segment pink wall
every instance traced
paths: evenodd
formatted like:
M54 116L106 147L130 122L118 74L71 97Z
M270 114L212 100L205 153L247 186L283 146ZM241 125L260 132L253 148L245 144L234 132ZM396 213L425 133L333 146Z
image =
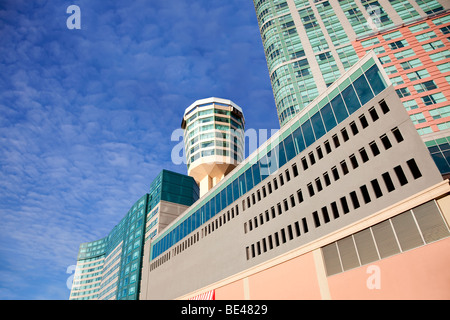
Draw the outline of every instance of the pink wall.
M418 299L422 300L427 299L450 299L450 237L437 242L408 251L349 271L328 277L331 299ZM367 285L367 280L371 284L375 284L377 273L373 271L368 273L368 266L375 266L379 267L378 271L380 288L369 289Z

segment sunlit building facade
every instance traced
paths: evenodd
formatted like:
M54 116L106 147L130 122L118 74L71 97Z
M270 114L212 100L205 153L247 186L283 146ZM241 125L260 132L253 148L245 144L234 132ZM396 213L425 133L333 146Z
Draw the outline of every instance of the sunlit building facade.
M196 180L200 188L200 195L202 196L221 180L227 174L239 164L244 159L245 153L245 143L244 139L245 121L241 108L233 102L229 100L212 97L196 101L185 110L181 126L184 131L184 140L188 174Z

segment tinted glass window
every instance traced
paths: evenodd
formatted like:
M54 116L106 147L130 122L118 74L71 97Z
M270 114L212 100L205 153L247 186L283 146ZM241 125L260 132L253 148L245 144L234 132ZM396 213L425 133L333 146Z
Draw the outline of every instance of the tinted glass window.
M338 94L331 102L332 107L335 115L338 122L339 123L341 122L348 117L348 113L344 103L340 94Z
M370 68L370 69L366 71L366 76L370 84L371 85L375 95L379 94L382 91L387 87L377 66L375 65Z
M318 139L323 136L326 132L325 128L324 127L320 113L321 112L318 112L311 117L311 121L314 131L316 139Z
M309 119L301 126L305 141L306 145L307 146L311 145L315 140L314 134L312 128L310 120Z
M374 97L373 93L364 75L363 75L359 77L359 78L355 80L353 84L355 88L356 92L360 99L362 105L363 105L368 102L368 101Z
M332 109L330 104L329 103L325 105L320 111L327 131L329 131L337 125L336 120Z
M351 114L357 110L361 107L359 100L354 89L352 85L349 85L347 88L342 91L342 95L345 102L348 110L350 114Z
M289 136L287 136L283 142L284 142L284 144L286 155L287 161L291 160L292 158L296 156L296 152L295 150L293 138L290 134Z
M297 154L303 151L306 147L303 139L303 135L300 127L299 126L292 134L292 136L294 141L295 147L296 145Z

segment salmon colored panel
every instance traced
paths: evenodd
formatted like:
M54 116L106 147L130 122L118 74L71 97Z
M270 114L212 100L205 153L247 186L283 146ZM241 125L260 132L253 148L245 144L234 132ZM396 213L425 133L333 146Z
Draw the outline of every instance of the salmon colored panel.
M450 299L450 238L442 240L408 251L352 270L328 277L329 288L332 299L417 299L421 300L430 299Z
M244 300L244 289L243 280L239 280L224 286L216 289L215 294L215 299L218 300Z
M303 299L321 299L313 255L312 253L308 253L253 275L249 277L249 295L251 300L256 300L260 299L273 300L282 299L286 300Z

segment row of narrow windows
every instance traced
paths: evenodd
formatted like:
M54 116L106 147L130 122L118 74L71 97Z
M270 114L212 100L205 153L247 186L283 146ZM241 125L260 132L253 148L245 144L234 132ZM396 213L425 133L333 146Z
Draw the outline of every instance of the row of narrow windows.
M296 200L294 194L292 194L281 202L267 210L244 223L244 232L246 233L252 230L267 221L288 210L296 205ZM336 133L332 138L332 142L335 149L339 148L342 144L350 139L347 129L352 132L353 136L357 135L360 131L359 127L354 121L350 123L349 128L345 127L341 129L341 138ZM323 184L320 176L314 180L315 189L312 182L307 184L309 194L310 198L332 183L329 172L327 171L323 173ZM322 149L322 144L316 148L315 153L311 152L300 160L304 171L311 167L324 157ZM278 184L283 185L285 180L290 182L291 176L288 168L284 173L280 173L278 177L278 181L276 176L272 181L267 183L268 194L272 193L272 182L273 182L274 190L278 189ZM247 197L247 201L243 200L243 207L245 211L245 203L248 207L256 203L256 199L260 202L262 193L263 199L267 194L265 185L259 190L251 195ZM331 169L331 175L335 181L340 180L340 175L345 175L349 173L349 169L346 160L340 161L341 174L336 166ZM390 130L398 143L402 142L404 139L399 129L396 127ZM386 150L392 147L391 141L386 134L383 134L380 139ZM369 161L369 157L367 152L364 147L357 150L363 163ZM375 141L371 141L369 145L374 157L381 153ZM373 106L369 111L370 117L374 123L380 118L376 109ZM359 120L362 130L369 126L366 116L363 114L359 116ZM387 114L390 110L385 101L381 100L379 103L380 109L383 114ZM359 165L356 155L352 154L349 159L353 169L357 168ZM331 153L332 149L329 140L325 140L323 146L327 154ZM303 190L299 189L296 196L298 203L302 203L304 200ZM296 162L291 166L294 178L299 175L299 171Z
M349 129L345 127L340 130L340 135L336 134L332 136L330 140L325 140L323 144L316 147L316 149L300 159L301 168L305 171L315 164L327 154L329 154L335 149L339 148L341 144L350 140L350 131L354 137L362 130L369 126L369 122L365 114L361 114L358 119L359 124L353 120L349 125ZM291 178L290 170L286 169L285 171L280 173L264 186L257 190L246 198L242 200L242 209L245 210L260 201L275 190L284 185L285 181L288 182ZM378 102L379 108L378 112L375 107L371 107L368 111L370 119L375 123L380 117L379 112L386 115L390 110L384 99ZM398 143L404 140L398 128L393 128L392 132ZM380 137L382 143L387 150L391 147L389 138L385 135ZM299 169L296 162L291 165L293 178L299 176ZM371 150L375 155L379 154L378 145L373 141L370 145ZM359 150L363 162L368 161L368 155L364 148ZM354 155L349 158L353 166L357 166L356 159ZM343 170L347 170L345 161L341 163ZM335 176L337 173L337 169L331 170ZM325 184L328 180L327 175L325 175Z
M387 191L391 192L396 189L395 185L389 172L386 172L381 175L381 179L374 179L370 181L371 191L366 184L359 187L359 192L356 190L352 191L347 195L341 197L316 211L312 212L311 217L315 228L319 228L321 225L329 223L332 219L337 219L343 214L348 214L352 209L355 210L359 208L364 204L370 203L373 197L380 199L383 195L379 180L384 183ZM301 234L309 232L308 221L305 217L300 220L293 223L245 248L245 252L247 260L251 259L285 243L301 236ZM270 216L267 210L265 215L261 215L249 221L245 224L245 228L249 228L252 223L254 228L268 221ZM408 180L402 166L398 164L393 170L401 186L407 185ZM422 175L414 159L410 159L406 163L414 179L419 179ZM275 210L271 209L273 219L275 216ZM297 196L302 197L299 192Z

